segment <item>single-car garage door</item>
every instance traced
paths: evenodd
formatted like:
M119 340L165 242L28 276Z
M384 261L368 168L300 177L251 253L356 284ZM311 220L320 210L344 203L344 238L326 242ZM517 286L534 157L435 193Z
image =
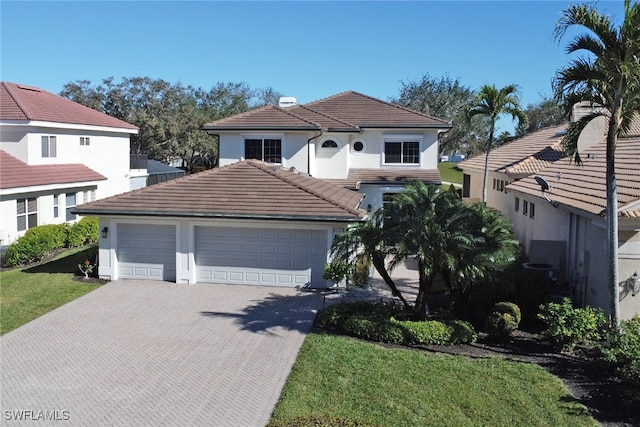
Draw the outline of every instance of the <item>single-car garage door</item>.
M300 286L308 284L320 287L327 286L323 277L323 270L327 257L327 230L300 230L267 228L195 227L197 282L230 283L283 286Z
M117 255L119 263L119 278L176 281L176 228L172 225L124 224L118 224L117 231Z

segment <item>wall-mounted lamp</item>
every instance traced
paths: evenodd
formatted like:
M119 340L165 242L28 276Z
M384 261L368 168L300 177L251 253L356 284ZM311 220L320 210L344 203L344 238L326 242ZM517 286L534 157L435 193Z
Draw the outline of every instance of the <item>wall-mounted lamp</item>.
M640 291L640 277L637 272L633 272L635 273L626 281L627 285L627 289L631 292L632 296L636 296Z
M107 228L109 227L105 227L101 230L101 234L102 238L107 238L109 229Z
M372 211L372 206L373 205L369 204L367 206L367 213L371 213Z

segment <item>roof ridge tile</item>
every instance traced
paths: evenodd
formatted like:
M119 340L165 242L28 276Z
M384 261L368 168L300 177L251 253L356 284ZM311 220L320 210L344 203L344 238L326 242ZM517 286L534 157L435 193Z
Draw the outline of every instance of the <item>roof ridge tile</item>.
M330 115L310 108L305 105L299 105L299 107L330 119L339 122L355 129L360 130L359 126L348 122Z

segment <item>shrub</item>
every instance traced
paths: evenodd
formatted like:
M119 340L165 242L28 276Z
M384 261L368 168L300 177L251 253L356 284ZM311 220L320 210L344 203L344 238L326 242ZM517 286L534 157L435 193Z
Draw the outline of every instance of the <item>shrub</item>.
M451 333L451 328L442 322L436 321L399 321L391 317L390 323L397 325L404 329L405 341L402 343L407 345L422 344L444 345L450 343Z
M602 310L591 307L579 308L573 308L570 298L564 298L562 304L554 303L549 303L541 306L538 316L546 325L546 329L542 333L550 342L562 350L571 350L578 344L583 344L593 340L601 339L603 330L607 322Z
M344 329L347 333L356 337L372 341L382 342L394 344L402 344L406 342L405 334L405 330L402 326L383 320L375 319L359 316L351 316L344 322Z
M613 332L608 335L606 340L601 349L603 355L603 359L615 369L618 377L628 381L634 386L640 390L640 316L636 315L635 317L629 320L621 322L621 326L620 333Z
M370 258L366 256L361 255L357 257L356 262L353 269L352 276L352 280L353 284L357 287L366 287L369 283L369 279L371 267L371 262Z
M308 415L300 416L281 421L274 422L270 422L267 427L377 427L377 425L354 418L325 414L319 414L317 415Z
M339 284L341 282L351 274L352 267L349 264L341 262L334 262L325 264L323 278L330 281L335 284Z
M471 343L476 342L477 338L477 334L475 330L471 324L465 321L459 320L454 320L445 322L451 329L451 333L450 344Z
M316 318L316 322L319 326L338 329L343 329L344 322L351 316L359 316L374 319L388 320L391 316L402 317L406 314L403 306L396 304L380 302L360 301L354 301L352 302L342 302L326 307L319 312Z
M24 236L20 238L7 248L4 260L6 266L10 267L21 266L42 260L54 250L65 246L67 224L58 224L56 225L44 225L32 228L27 231Z
M521 320L521 314L517 305L509 302L497 302L494 306L491 314L486 318L485 327L490 336L500 339L505 339L511 336L512 332L517 329Z
M99 221L97 217L85 217L76 223L68 227L66 242L67 247L71 248L83 246L97 241L99 236Z

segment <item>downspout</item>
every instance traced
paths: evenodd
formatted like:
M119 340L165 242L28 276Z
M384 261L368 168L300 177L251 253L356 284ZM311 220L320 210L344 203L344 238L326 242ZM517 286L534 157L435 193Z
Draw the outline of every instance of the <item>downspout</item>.
M311 176L310 171L310 142L315 139L323 135L323 133L322 129L320 129L320 133L317 135L312 137L307 140L307 173L310 177Z

